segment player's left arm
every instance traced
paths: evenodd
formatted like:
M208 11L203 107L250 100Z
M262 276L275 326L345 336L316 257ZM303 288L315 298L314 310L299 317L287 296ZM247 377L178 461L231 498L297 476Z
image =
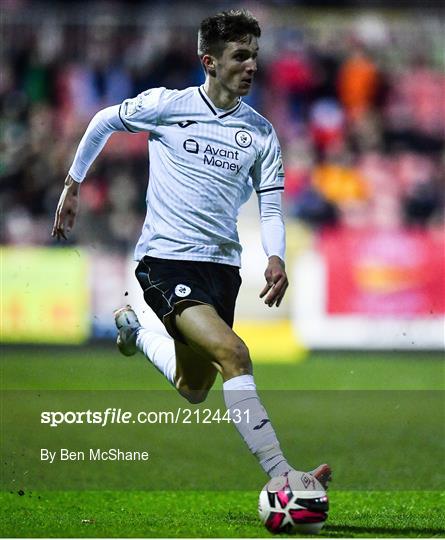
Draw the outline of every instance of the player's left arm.
M268 257L268 264L264 274L266 280L266 284L260 294L260 298L264 298L264 303L271 307L275 304L278 308L282 301L288 286L288 280L285 268L284 256L285 252L285 229L282 215L281 200L281 193L276 191L258 194L259 207L261 222L261 234L263 247Z
M275 304L278 308L282 301L288 286L288 279L286 274L284 261L285 253L285 230L282 213L281 197L284 190L284 172L279 142L273 127L269 124L269 129L263 140L262 148L251 170L251 174L253 185L258 197L261 226L262 245L268 258L268 263L265 273L266 284L260 294L260 298L264 298L264 302L271 307Z

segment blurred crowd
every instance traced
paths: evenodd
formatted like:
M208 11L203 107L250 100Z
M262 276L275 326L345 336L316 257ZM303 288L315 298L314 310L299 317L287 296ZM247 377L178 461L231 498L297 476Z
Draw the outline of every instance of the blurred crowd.
M250 6L263 27L259 69L253 93L246 99L275 125L282 146L286 176L285 206L288 219L295 217L314 229L343 226L368 228L437 227L443 225L445 161L445 95L444 48L441 22L420 13L389 18L384 14L339 13L330 15L254 5ZM0 243L50 244L49 231L62 184L88 120L100 109L152 87L182 88L203 83L203 73L196 55L196 26L207 11L160 10L158 3L129 13L124 3L82 3L82 13L60 13L62 6L10 1L4 3L2 62L0 83L1 129L0 186L3 205ZM114 134L96 162L81 190L81 219L75 235L76 242L125 250L134 244L145 214L145 189L147 181L147 135Z

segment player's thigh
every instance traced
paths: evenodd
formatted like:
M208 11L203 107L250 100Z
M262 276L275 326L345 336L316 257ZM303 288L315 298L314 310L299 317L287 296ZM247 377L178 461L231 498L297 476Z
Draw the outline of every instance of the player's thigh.
M249 354L246 345L232 329L218 314L213 306L205 304L193 304L195 305L184 306L175 313L175 323L189 347L205 358L224 374L224 371L233 375L235 370L245 373L251 373L251 366Z
M176 364L176 379L180 387L185 387L191 390L208 390L212 387L218 372L215 366L209 360L196 350L185 344L175 340Z

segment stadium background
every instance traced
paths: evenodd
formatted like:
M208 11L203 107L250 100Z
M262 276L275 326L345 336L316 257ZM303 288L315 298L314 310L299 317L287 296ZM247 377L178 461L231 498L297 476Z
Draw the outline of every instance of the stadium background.
M445 79L443 49L443 21L435 10L329 9L310 10L277 3L249 3L263 28L259 69L254 90L246 100L274 123L281 142L286 173L285 211L288 230L288 268L292 284L282 310L267 310L257 299L265 263L260 241L255 197L241 212L240 229L244 245L243 268L244 285L236 313L242 332L251 346L270 355L268 328L292 357L303 346L330 348L440 348L443 343L444 286L443 251ZM132 271L131 253L143 222L147 176L146 135L114 134L82 187L80 218L67 246L56 244L49 235L60 188L85 127L96 111L152 86L179 88L202 83L203 74L196 56L196 22L220 4L187 4L96 2L56 4L11 1L3 3L2 152L0 172L3 207L0 240L3 245L3 341L81 343L92 338L109 339L113 331L112 309L129 301L145 311ZM260 335L265 338L258 348L255 344Z
M240 233L244 245L242 290L237 307L238 329L252 351L256 380L289 459L306 470L327 458L336 472L326 536L440 536L445 530L443 513L444 375L444 124L445 120L444 15L436 1L384 9L382 2L323 2L325 7L307 8L308 2L240 2L258 17L263 31L259 69L253 92L246 100L273 122L281 141L286 173L285 209L288 235L287 266L292 283L281 309L267 309L258 298L266 261L261 246L255 197L241 210ZM98 110L154 85L181 88L204 81L196 55L196 24L203 16L232 5L222 2L48 2L4 0L1 4L2 41L0 90L1 108L1 315L2 457L2 535L7 536L203 536L264 536L255 514L258 489L266 481L232 428L189 432L161 428L148 438L156 455L156 440L168 465L146 483L146 471L117 468L46 469L35 464L31 449L52 438L75 447L85 440L85 431L40 432L34 416L43 398L50 408L121 403L138 408L154 399L176 407L184 404L142 358L124 359L115 351L112 311L127 302L134 304L142 317L158 324L143 305L133 275L132 251L144 217L147 174L146 135L114 134L81 187L81 214L68 244L58 244L49 237L57 200L76 147L90 118ZM129 449L136 448L142 437L127 430L114 436ZM218 492L207 505L205 490L210 488ZM221 403L220 391L209 403ZM185 469L179 455L189 456Z
M240 228L244 249L243 287L238 306L239 330L259 356L269 355L270 334L279 335L283 351L292 358L302 347L341 348L440 348L443 342L444 287L443 250L445 80L443 46L443 20L437 10L327 9L304 9L278 2L248 4L262 24L261 58L254 91L246 100L273 122L281 141L286 173L285 211L288 230L288 269L292 285L282 310L267 310L258 300L265 260L260 243L255 198L241 211ZM143 222L147 176L146 135L114 134L82 187L80 219L66 247L55 243L49 233L62 182L84 129L96 111L152 86L179 88L202 83L203 74L196 56L196 21L217 8L219 3L156 3L88 2L67 4L11 1L2 3L3 42L1 87L2 125L1 192L3 204L0 239L3 247L3 341L81 343L92 338L108 339L113 333L112 310L129 301L146 312L132 274L131 253Z

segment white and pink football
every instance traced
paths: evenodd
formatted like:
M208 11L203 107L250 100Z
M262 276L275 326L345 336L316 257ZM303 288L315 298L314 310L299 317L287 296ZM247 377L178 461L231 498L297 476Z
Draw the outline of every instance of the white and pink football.
M292 471L285 475L273 478L268 482L260 493L259 502L259 512L260 518L268 530L273 533L290 533L316 534L320 532L328 516L329 504L326 492L318 480L308 473L297 471Z

